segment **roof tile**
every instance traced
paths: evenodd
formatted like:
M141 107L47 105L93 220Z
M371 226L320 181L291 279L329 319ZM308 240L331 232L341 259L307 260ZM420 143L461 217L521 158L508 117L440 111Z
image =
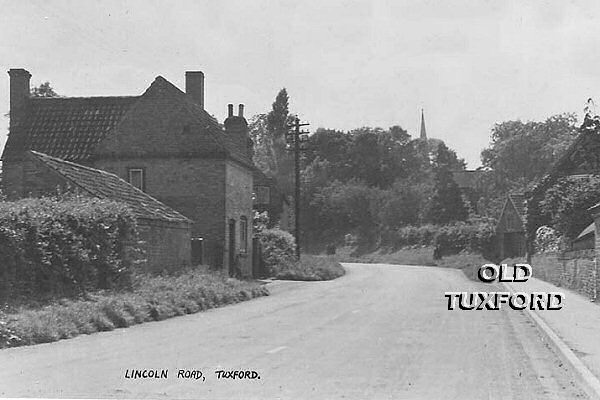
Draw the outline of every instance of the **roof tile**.
M123 202L128 205L136 217L148 219L181 222L191 222L189 219L115 175L104 171L84 166L57 158L35 151L29 151L32 156L82 190L95 197Z

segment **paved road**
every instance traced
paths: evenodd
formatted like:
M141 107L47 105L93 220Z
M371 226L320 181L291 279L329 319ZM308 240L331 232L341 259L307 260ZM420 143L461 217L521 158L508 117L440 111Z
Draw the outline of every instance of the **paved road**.
M447 311L444 291L490 290L490 286L468 281L459 271L424 267L348 264L346 276L333 282L299 283L278 282L272 286L272 296L216 310L55 343L0 351L0 397L45 397L208 398L215 399L246 398L445 399L554 399L586 398L573 382L572 376L549 349L544 346L535 329L521 313L514 311ZM257 370L261 380L217 380L213 371L221 369ZM125 379L126 369L168 369L168 379ZM202 370L207 380L185 380L176 378L178 369Z

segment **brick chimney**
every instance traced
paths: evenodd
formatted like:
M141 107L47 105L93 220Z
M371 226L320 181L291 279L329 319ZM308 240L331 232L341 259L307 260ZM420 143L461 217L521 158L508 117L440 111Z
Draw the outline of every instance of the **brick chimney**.
M30 96L30 81L31 75L26 69L10 69L8 72L10 79L10 110L11 114L19 108Z
M252 141L250 139L248 131L248 124L243 115L244 109L244 105L239 103L238 110L238 116L234 115L234 104L228 104L228 117L224 120L225 134L230 136L235 144L235 145L248 154L251 159L253 151Z
M204 75L202 71L186 71L186 75L185 90L188 95L204 110Z

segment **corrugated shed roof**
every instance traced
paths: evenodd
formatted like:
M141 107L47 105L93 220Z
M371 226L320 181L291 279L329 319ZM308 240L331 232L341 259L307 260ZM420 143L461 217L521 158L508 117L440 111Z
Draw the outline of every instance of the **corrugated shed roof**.
M29 151L30 155L66 179L71 183L94 197L119 201L128 205L136 217L140 218L180 222L191 222L191 220L147 194L115 175L104 171L84 166L57 158L35 151Z
M88 159L92 155L94 147L117 125L124 115L139 97L93 97L81 98L73 97L71 98L31 98L27 102L23 113L24 117L14 122L5 147L2 158L6 160L12 157L19 157L28 150L33 150L71 161L82 161Z

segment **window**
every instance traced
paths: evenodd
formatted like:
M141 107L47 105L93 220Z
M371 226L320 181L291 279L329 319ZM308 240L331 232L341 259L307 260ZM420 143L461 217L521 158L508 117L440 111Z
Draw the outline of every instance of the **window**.
M270 187L268 186L258 186L254 189L256 189L255 198L255 204L270 204Z
M145 190L144 179L144 170L140 168L129 168L128 173L129 183L133 186L143 191Z
M247 252L248 240L248 222L246 217L243 215L240 219L240 250L243 254Z

